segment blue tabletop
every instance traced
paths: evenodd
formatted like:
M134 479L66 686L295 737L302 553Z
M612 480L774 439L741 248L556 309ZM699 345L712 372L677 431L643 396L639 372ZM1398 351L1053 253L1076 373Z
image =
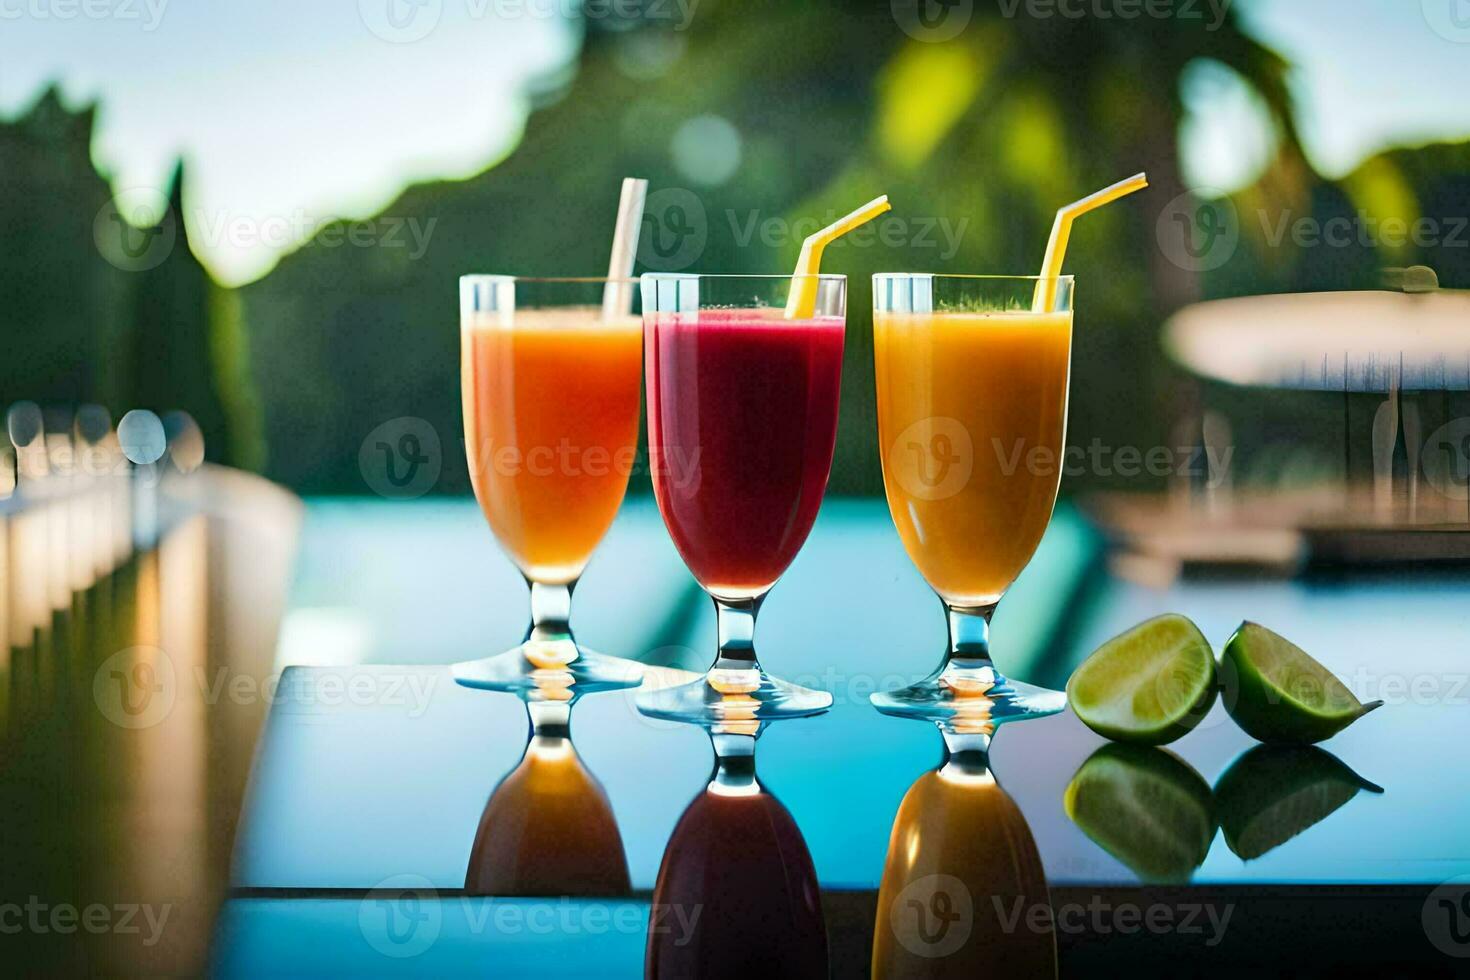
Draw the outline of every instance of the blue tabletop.
M237 851L234 881L245 887L365 888L396 874L419 874L438 888L460 888L479 815L491 791L523 754L527 720L515 697L459 688L439 664L484 655L513 644L523 627L525 592L468 501L417 506L323 501L310 506L283 656L319 654L318 664L288 674L263 736ZM1073 511L1062 507L1035 559L1000 608L993 633L997 661L1013 675L1057 686L1095 645L1149 616L1176 611L1192 617L1218 647L1244 617L1272 626L1313 653L1363 697L1385 698L1388 706L1325 744L1299 785L1260 788L1264 808L1272 792L1328 795L1319 819L1260 856L1239 857L1217 833L1202 864L1185 877L1194 882L1434 883L1470 871L1470 829L1461 819L1470 790L1443 770L1444 752L1469 734L1462 658L1470 617L1461 581L1404 575L1328 581L1180 582L1154 589L1109 576L1099 561L1098 538ZM894 815L907 787L938 761L943 745L932 726L882 717L867 704L867 693L919 678L936 664L944 640L940 607L907 562L881 500L828 503L805 550L770 596L756 638L768 670L834 692L834 708L822 717L775 725L759 740L758 773L797 819L825 888L876 889ZM631 500L577 592L575 623L582 642L621 655L699 670L711 654L714 618L662 534L650 500ZM620 826L634 889L651 889L673 822L708 779L712 752L701 730L645 719L625 692L583 698L573 716L574 741L588 769L605 787ZM1104 743L1069 714L1000 730L992 754L994 772L1025 813L1052 882L1136 882L1146 862L1115 847L1108 827L1079 827L1063 810L1067 787ZM1208 805L1224 774L1255 745L1217 705L1198 729L1167 749ZM327 703L311 694L322 685L358 682L368 694ZM315 652L304 644L314 631L324 639Z

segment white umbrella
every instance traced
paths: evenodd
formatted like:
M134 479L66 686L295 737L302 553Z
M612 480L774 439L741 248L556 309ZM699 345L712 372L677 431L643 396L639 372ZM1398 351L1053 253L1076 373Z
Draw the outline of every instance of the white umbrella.
M1259 296L1202 303L1181 310L1165 325L1164 346L1172 358L1196 374L1232 384L1278 388L1358 392L1470 390L1470 292L1441 291L1418 294L1376 291Z

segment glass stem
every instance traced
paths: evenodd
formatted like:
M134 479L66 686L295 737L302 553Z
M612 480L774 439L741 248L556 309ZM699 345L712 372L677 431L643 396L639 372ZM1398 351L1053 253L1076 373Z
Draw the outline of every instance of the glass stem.
M525 702L530 726L530 739L570 740L569 726L571 701L544 701L530 700ZM531 749L531 743L528 739L527 752Z
M759 791L755 773L755 759L754 755L756 736L711 732L711 739L715 754L715 769L708 787L710 791L725 795L746 795Z
M990 655L989 633L991 619L998 603L972 607L959 607L945 603L949 635L944 671L944 675L980 678L981 672L988 672L993 676L994 668Z
M948 728L941 728L945 745L945 757L941 770L973 777L985 775L989 769L989 761L988 754L991 742L991 734L984 732L961 733Z
M570 624L571 598L576 582L560 584L548 584L528 580L530 590L531 626L527 634L526 640L551 641L572 639Z
M717 613L718 635L718 654L713 670L760 670L754 647L753 640L757 614L764 596L738 600L714 599Z

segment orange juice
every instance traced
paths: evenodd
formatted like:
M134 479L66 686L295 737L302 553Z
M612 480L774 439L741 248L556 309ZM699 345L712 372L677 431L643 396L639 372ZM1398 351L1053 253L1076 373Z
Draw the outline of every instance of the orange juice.
M532 739L519 765L497 786L483 810L466 875L465 889L475 895L624 895L630 890L629 875L620 833L606 791L583 764L569 739L537 736Z
M1063 463L1072 320L1072 313L984 312L897 313L877 311L874 338L880 447L887 499L906 551L927 582L952 606L975 607L995 603L1028 563L1051 517Z
M474 492L496 536L524 574L536 581L554 584L575 581L612 522L625 493L636 450L639 414L642 326L639 318L627 317L604 323L595 308L516 310L507 324L492 314L465 323L462 332L462 387L466 444Z
M1048 888L1040 855L1022 811L989 775L950 774L948 768L923 775L908 791L895 818L879 892L870 975L875 978L970 977L1056 977L1057 955Z

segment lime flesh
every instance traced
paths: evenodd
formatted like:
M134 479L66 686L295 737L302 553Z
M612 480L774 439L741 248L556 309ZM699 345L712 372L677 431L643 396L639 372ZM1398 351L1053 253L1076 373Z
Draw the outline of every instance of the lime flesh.
M1337 677L1294 644L1263 626L1248 622L1242 625L1225 645L1220 666L1227 690L1226 707L1234 721L1255 739L1270 744L1304 745L1319 742L1335 735L1364 714L1380 706L1382 702L1361 703Z
M1186 882L1207 857L1216 829L1210 786L1189 765L1163 749L1114 744L1099 749L1080 767L1064 793L1064 809L1070 819L1091 839L1146 882Z
M1073 674L1067 686L1068 701L1077 716L1093 731L1113 740L1158 746L1173 741L1194 728L1213 704L1216 691L1215 659L1211 647L1196 625L1183 616L1170 614L1147 621L1100 646Z

